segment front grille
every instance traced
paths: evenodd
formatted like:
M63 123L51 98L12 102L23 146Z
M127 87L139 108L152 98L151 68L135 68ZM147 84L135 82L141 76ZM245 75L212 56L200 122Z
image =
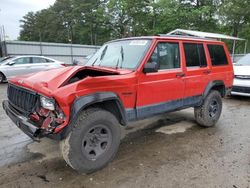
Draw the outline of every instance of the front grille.
M235 78L240 79L250 79L250 75L235 75Z
M38 100L38 96L36 93L26 89L10 84L8 86L8 99L11 104L14 107L18 110L22 111L23 112L28 113L32 112L32 111L36 105Z
M245 87L237 86L233 86L232 91L235 92L246 93L250 93L250 87Z

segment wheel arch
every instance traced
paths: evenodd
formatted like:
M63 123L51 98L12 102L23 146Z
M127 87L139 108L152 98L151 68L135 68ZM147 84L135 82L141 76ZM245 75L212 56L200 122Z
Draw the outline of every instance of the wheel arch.
M224 97L226 94L226 88L224 82L221 80L217 80L213 81L209 82L209 83L206 88L203 94L203 99L205 99L208 95L211 90L215 90L219 91L222 97Z
M121 125L125 126L127 123L127 119L125 109L122 102L119 97L115 93L111 92L98 92L100 93L96 93L89 95L76 98L71 107L71 111L70 122L68 126L66 126L61 135L62 139L66 137L72 128L78 116L81 111L90 107L99 107L104 109L110 112L117 118Z
M3 71L0 71L0 75L1 73L4 77L4 80L7 80L7 78Z

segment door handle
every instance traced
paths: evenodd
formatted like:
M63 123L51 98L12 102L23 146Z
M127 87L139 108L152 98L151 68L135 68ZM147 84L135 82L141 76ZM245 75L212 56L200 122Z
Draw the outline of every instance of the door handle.
M177 72L176 77L184 77L186 75L183 73L178 73Z
M202 72L205 74L210 74L212 72L210 70L206 70Z

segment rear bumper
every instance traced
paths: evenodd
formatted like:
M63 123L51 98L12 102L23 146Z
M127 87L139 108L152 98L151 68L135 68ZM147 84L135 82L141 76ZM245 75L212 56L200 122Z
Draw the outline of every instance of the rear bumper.
M6 100L4 100L2 104L4 109L6 113L9 117L15 124L18 128L19 128L27 135L34 140L38 141L38 140L40 136L40 129L31 123L29 122L27 118L23 116L17 111L10 106L8 101Z

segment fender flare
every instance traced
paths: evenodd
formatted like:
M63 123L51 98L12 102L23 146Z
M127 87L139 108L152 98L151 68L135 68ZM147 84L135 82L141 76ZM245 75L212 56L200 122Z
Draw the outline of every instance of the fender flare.
M88 106L107 101L114 101L117 108L119 112L118 112L120 116L121 117L120 122L122 125L126 125L127 123L127 119L125 109L119 97L115 93L111 92L100 92L92 94L85 96L81 96L83 97L76 98L71 107L71 111L70 120L69 124L63 130L61 135L61 139L64 139L72 129L72 128L74 124L77 119L79 113L84 109L88 107Z
M224 92L223 90L223 97L225 94L225 88L226 90L224 82L221 80L214 80L216 81L212 81L207 84L209 85L207 85L205 90L202 96L203 101L208 95L212 88L216 86L223 86L224 90L223 88Z
M0 74L2 74L4 78L4 80L7 80L7 78L5 74L4 75L3 71L0 70Z

